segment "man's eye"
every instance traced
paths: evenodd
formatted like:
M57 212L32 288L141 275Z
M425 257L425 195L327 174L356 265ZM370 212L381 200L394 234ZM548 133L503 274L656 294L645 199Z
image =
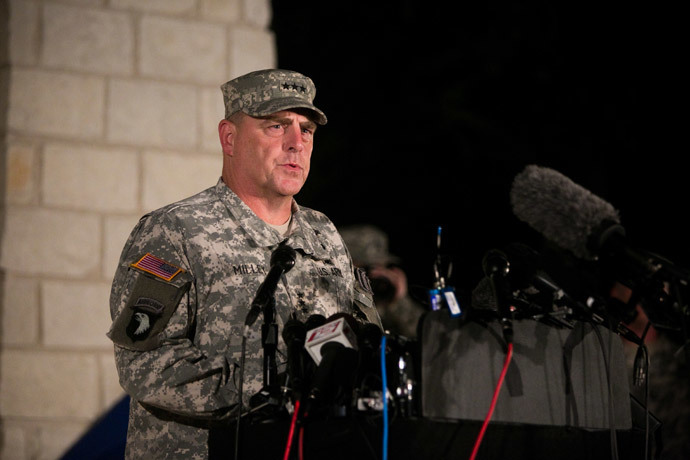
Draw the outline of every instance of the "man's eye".
M310 142L312 141L314 135L314 131L310 129L303 129L302 132L302 137L305 141Z
M283 125L279 124L273 124L275 125L270 125L267 127L267 131L273 135L281 135L284 129Z

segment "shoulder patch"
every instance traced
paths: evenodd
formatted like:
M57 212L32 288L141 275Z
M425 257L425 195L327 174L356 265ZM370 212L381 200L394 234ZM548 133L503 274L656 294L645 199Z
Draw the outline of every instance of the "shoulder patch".
M155 278L145 274L139 273L125 308L117 317L109 334L114 343L129 349L144 351L156 348L159 344L159 335L164 329L183 296L191 286L191 282L186 282L180 286L160 281Z
M176 266L156 257L149 253L148 253L135 263L131 264L131 266L156 276L166 281L170 281L180 273L186 271Z
M367 322L374 323L383 329L380 317L374 303L373 292L369 279L364 269L355 267L354 271L355 279L355 283L353 293L353 308L355 316Z
M356 281L361 289L365 292L373 295L373 290L369 279L364 269L355 266L354 272Z

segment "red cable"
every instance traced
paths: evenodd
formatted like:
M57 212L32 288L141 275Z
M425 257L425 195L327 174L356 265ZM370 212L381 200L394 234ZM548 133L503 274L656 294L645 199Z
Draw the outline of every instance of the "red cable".
M475 458L489 422L491 418L496 405L497 401L503 381L507 372L508 367L512 357L513 349L513 344L508 342L508 348L502 371L500 375L499 380L495 389L489 411L485 419L479 434L477 438L471 455L469 460L474 460Z
M283 460L288 460L290 452L293 436L300 404L300 400L295 400L295 408L292 419L290 427L289 434L286 447L284 454Z
M304 456L303 455L303 444L304 426L300 426L299 439L299 460L303 460Z

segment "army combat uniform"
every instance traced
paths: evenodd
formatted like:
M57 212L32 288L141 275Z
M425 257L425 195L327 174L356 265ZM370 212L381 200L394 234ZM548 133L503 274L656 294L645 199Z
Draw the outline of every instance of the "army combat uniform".
M110 305L113 323L108 335L115 345L115 356L121 384L131 398L127 458L168 458L207 459L208 421L233 418L231 413L237 402L240 354L246 314L259 286L269 271L271 254L285 238L254 214L220 179L216 185L192 197L162 208L143 217L126 242L112 286ZM283 275L275 294L276 306L275 317L280 329L291 314L303 322L313 313L327 317L342 311L364 319L362 313L375 315L371 294L356 279L349 253L331 221L319 212L299 206L293 201L291 232L285 242L297 252L295 266ZM247 334L242 398L246 407L249 397L257 393L264 384L260 317ZM285 363L281 342L277 356L278 363Z

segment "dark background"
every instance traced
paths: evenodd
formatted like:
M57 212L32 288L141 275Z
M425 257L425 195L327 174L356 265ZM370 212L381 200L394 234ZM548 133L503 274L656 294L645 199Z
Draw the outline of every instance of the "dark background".
M512 214L508 195L513 177L530 163L555 169L617 208L631 244L659 253L683 267L690 266L690 252L686 243L687 76L681 63L687 59L685 27L678 27L681 12L650 5L613 4L589 6L584 3L524 2L508 5L490 2L338 2L273 0L273 28L276 38L279 67L300 71L313 79L317 87L316 105L328 115L329 123L318 130L311 174L297 202L324 212L339 226L363 222L376 224L389 234L392 253L399 255L412 285L431 287L437 226L443 226L442 251L454 262L450 283L460 292L470 292L482 275L481 260L487 250L514 241L538 245L539 235Z

